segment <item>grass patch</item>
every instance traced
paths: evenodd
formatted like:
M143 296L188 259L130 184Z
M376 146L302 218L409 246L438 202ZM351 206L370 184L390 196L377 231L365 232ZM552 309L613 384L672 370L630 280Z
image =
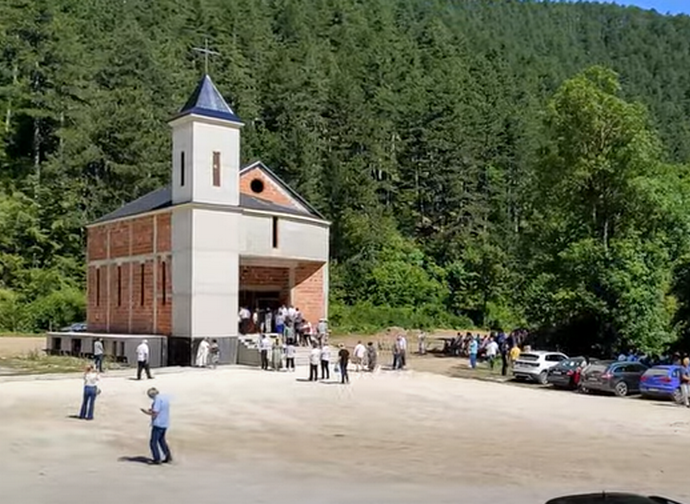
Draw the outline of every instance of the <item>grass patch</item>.
M17 373L28 374L39 374L58 373L79 372L84 371L85 367L92 362L90 361L75 357L46 355L42 352L34 351L22 356L6 357L0 357L0 368L7 368Z
M4 333L0 332L0 338L6 337L21 338L45 338L47 334L43 333L33 333L11 332L6 332Z
M467 365L461 364L452 367L448 372L449 376L454 377L476 379L490 381L507 381L512 379L512 373L510 370L507 376L501 376L501 364L500 362L495 366L493 371L489 368L488 363L483 362L478 364L476 368L472 369Z

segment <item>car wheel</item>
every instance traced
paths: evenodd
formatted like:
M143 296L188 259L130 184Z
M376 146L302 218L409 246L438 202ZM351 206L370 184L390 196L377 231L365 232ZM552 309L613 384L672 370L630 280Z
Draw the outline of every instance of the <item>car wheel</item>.
M546 385L547 384L547 380L548 376L546 369L539 374L537 379L538 383L542 385Z
M619 397L623 397L627 396L628 392L628 388L627 384L623 381L616 383L614 390L615 394Z
M679 387L674 390L672 394L672 398L676 404L682 404L683 400L683 396L682 391L680 387Z

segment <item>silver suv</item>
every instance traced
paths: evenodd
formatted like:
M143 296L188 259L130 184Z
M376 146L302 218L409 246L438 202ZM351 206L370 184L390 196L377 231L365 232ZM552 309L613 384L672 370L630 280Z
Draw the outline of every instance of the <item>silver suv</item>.
M516 379L528 379L533 380L541 384L547 384L548 370L563 360L569 358L564 354L559 352L543 351L530 351L522 353L516 361L513 370L513 374Z

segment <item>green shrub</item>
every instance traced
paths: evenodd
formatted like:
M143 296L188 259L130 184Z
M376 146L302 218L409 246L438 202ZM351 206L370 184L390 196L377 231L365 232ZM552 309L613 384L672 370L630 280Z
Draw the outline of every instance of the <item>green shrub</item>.
M456 316L447 312L443 307L431 304L425 304L415 307L400 307L378 306L368 302L361 302L351 305L333 302L329 308L331 326L336 332L345 333L354 332L368 334L393 326L400 327L407 329L464 328L473 327L472 321L468 317Z
M15 332L29 332L30 328L30 324L27 315L26 305L22 303L19 295L14 291L7 289L0 289L0 329L4 331Z
M32 330L53 330L77 322L85 321L86 307L85 296L83 292L74 288L67 287L53 291L46 295L37 298L27 306L27 318Z

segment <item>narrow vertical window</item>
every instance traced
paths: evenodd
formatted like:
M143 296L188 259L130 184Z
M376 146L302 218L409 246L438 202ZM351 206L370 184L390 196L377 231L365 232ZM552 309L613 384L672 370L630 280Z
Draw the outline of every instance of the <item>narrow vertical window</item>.
M183 150L180 154L180 185L183 186L185 185L185 172L186 168L185 163L185 153Z
M162 294L162 305L166 305L167 298L167 294L166 290L167 286L166 269L167 269L165 260L161 264L161 273L162 281L161 279L162 286L161 284Z
M273 217L272 222L272 247L274 248L278 248L278 217Z
M220 179L221 175L221 165L220 152L214 150L213 155L213 186L220 187L221 183Z
M140 266L140 305L144 307L145 301L145 265L143 262Z
M96 268L96 279L95 277L96 285L96 307L100 306L100 268Z
M122 273L121 266L117 265L117 306L120 307L122 303Z

